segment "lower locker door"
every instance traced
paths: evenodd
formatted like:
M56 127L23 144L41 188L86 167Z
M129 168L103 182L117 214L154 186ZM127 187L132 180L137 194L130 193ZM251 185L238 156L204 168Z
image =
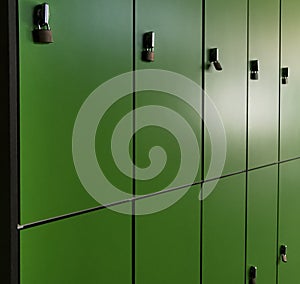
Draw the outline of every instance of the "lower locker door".
M299 174L300 166L300 160L290 162L286 163L280 165L280 191L279 198L280 202L279 211L279 241L278 245L279 249L278 252L279 256L278 259L279 279L278 284L290 284L299 283L300 251L300 217L300 208L299 204L300 196L300 178ZM283 262L280 253L280 246L287 246L287 263Z
M136 216L136 284L165 284L169 283L178 284L184 283L195 284L200 284L200 213L199 186L194 186L189 189L184 189L177 191L150 198L152 200L140 200L136 202L136 209L146 208L150 202L154 205L167 204L173 199L174 195L182 195L183 197L173 205L165 210L150 215L140 216Z
M266 168L249 172L248 181L248 196L247 200L248 204L247 217L247 248L246 279L250 279L250 267L252 266L257 267L257 271L256 284L272 284L276 283L276 272L277 240L277 203L278 181L277 177L278 167L276 166Z
M131 216L121 215L110 210L105 209L98 212L88 214L21 231L21 284L96 284L102 283L109 284L131 284ZM128 204L122 206L131 206Z
M203 244L202 261L203 265L202 272L202 284L230 283L244 283L244 265L245 257L244 258L245 247L245 173L221 179L214 190L203 202L203 227L202 231L203 239Z

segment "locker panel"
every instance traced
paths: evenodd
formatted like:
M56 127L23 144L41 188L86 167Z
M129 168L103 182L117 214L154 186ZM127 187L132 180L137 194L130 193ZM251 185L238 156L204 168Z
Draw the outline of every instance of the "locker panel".
M226 174L245 169L246 145L246 92L247 70L247 1L233 0L228 1L216 0L206 1L206 12L205 42L206 54L205 91L215 104L219 111L225 128L227 139L227 154L226 161L223 173ZM209 65L209 58L208 53L211 48L219 48L219 61L223 69L222 71L216 71L213 65ZM210 164L211 152L210 140L207 131L205 135L205 172Z
M246 203L245 188L245 174L241 174L228 177L220 180L217 186L214 190L203 202L203 242L202 261L203 265L202 269L203 273L202 278L202 282L206 284L225 283L244 283L245 258L244 254L245 250L245 207Z
M299 272L299 264L300 246L299 241L300 237L300 233L298 229L300 225L299 214L300 214L299 201L299 189L300 179L299 177L300 161L298 160L285 163L280 165L280 183L279 206L279 237L278 248L282 245L288 245L287 256L287 263L282 262L279 255L278 258L279 284L291 284L296 282L297 280ZM277 254L280 254L279 250Z
M279 0L270 0L264 1L250 0L249 5L249 61L254 60L259 60L259 67L258 80L249 80L249 167L251 168L266 164L271 163L277 160L278 150L278 113L279 91L279 25Z
M276 275L277 265L276 261L277 241L277 195L278 191L277 178L278 168L276 166L266 168L249 172L248 181L248 194L247 201L248 205L247 210L247 263L246 265L247 279L249 279L250 266L254 266L257 267L257 279L256 283L276 283Z
M178 194L186 193L180 200L170 207L165 210L146 216L136 216L136 283L148 284L153 283L161 284L166 283L185 283L196 284L200 283L200 213L199 186L193 186L193 187L180 190ZM152 202L159 204L164 203L168 203L178 191L164 194L155 197L151 197ZM140 200L135 203L138 210L142 207L146 206L145 200Z
M105 209L100 211L45 225L21 231L21 284L36 284L40 283L51 284L55 283L60 284L72 283L77 284L87 283L91 284L102 283L114 284L120 282L126 284L132 283L131 280L131 217L117 213ZM129 204L122 206L131 206Z
M300 140L300 135L299 126L295 122L299 121L300 116L298 107L300 103L299 90L300 84L298 79L300 75L300 69L297 61L298 47L300 43L299 37L297 37L298 28L300 21L298 14L299 5L297 1L285 0L282 3L282 59L281 66L289 68L289 72L288 85L281 85L281 159L288 159L296 156L300 156L300 150L299 146Z
M21 223L27 223L99 205L85 190L78 177L74 166L72 154L72 136L75 120L82 105L92 92L101 84L117 75L130 71L132 67L132 1L128 0L107 1L109 0L91 1L86 5L81 1L60 1L52 0L48 1L50 8L50 25L53 33L54 43L49 45L34 44L32 40L32 16L35 3L25 0L19 3L20 29L20 148L21 202ZM114 106L116 109L105 129L115 128L115 121L119 114L131 110L132 106L131 97L121 105ZM97 154L102 145L97 139L96 147L98 162L102 166L105 161L106 171L116 173L112 163L106 163L112 160L109 150L103 159ZM130 191L131 183L129 179L123 179L114 175L114 182L121 180L121 190Z
M145 194L162 190L168 188L190 184L199 179L201 159L200 154L200 132L201 119L200 115L201 105L201 87L194 84L200 84L201 76L201 1L191 0L183 2L179 0L153 1L137 0L136 5L136 67L138 71L145 70L154 70L145 81L139 73L136 74L136 84L137 90L135 98L136 106L136 157L136 166L144 170L154 168L153 173L143 177L139 176L137 170L136 190L137 194ZM154 62L144 62L142 56L143 46L143 35L151 31L155 32L155 57ZM162 71L173 72L169 77L165 75L154 77ZM141 124L149 124L142 129L138 129ZM156 88L147 88L148 83ZM178 80L177 76L183 79L184 83ZM193 90L191 94L189 90L190 86ZM179 76L184 76L189 79L184 79ZM147 116L147 109L151 117ZM192 148L193 144L197 149ZM174 90L173 94L170 89Z

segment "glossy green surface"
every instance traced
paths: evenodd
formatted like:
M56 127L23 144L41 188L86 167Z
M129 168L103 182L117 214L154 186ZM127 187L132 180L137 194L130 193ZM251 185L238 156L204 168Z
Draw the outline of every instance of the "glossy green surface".
M249 80L249 167L251 168L266 164L271 163L277 160L278 150L278 125L279 77L279 0L268 0L264 1L256 0L250 0L249 21L249 60L259 60L259 80Z
M288 263L279 262L279 284L291 284L297 282L299 272L300 238L300 221L299 217L300 213L299 198L300 195L299 190L300 177L299 175L300 161L298 160L280 165L280 193L279 198L280 202L279 213L279 241L278 246L284 245L288 245L287 256Z
M114 284L118 283L131 284L131 216L120 215L109 210L105 209L98 212L85 215L49 224L26 230L21 232L21 284L51 284L55 283L60 284L64 284L68 283L79 284L85 283L92 284L101 283Z
M245 248L245 207L246 203L245 188L245 174L241 174L221 179L211 195L204 200L203 205L203 271L202 280L204 284L227 283L244 283L244 270L245 260L244 256Z
M136 66L137 70L146 69L162 69L178 73L200 84L201 76L201 0L189 0L185 1L177 0L154 1L136 0ZM157 156L164 157L163 150L167 156L165 165L161 161L156 168L161 167L159 174L149 179L137 180L136 189L138 194L145 194L171 187L189 184L200 179L200 176L180 179L171 186L172 182L178 174L182 159L188 155L194 157L195 153L189 148L189 153L182 151L182 144L169 126L165 128L153 123L148 127L136 133L136 165L141 168L148 168L152 162L149 156L150 149L155 146L159 146L162 150ZM157 84L157 88L165 86L176 86L180 99L168 93L150 91L138 92L136 96L136 107L141 108L147 106L161 107L158 114L154 114L159 120L180 130L180 126L176 121L173 116L166 113L166 108L180 116L180 120L187 122L195 136L198 144L198 149L201 149L200 141L200 131L201 119L198 112L181 99L182 90L174 81L168 82L162 78ZM142 62L141 55L143 48L143 34L150 31L155 31L155 62ZM197 110L201 110L201 88L194 94L193 105ZM145 115L137 110L136 117L136 126L146 120ZM191 170L191 165L187 165L183 170L188 174ZM137 85L142 83L137 73L136 81ZM186 137L184 143L188 146L190 142ZM200 161L197 166L200 174Z
M299 78L300 74L300 70L297 58L299 51L300 39L298 36L298 28L300 24L299 11L299 2L292 0L283 0L282 5L282 67L289 67L289 81L287 85L282 85L281 90L282 90L281 97L281 159L285 159L297 156L300 156L300 132L297 127L300 116L299 108L300 102L299 90L300 84Z
M72 133L74 124L78 111L85 100L94 89L107 80L117 75L132 70L132 0L110 0L90 1L84 6L81 0L67 1L49 0L51 17L50 22L55 43L48 45L39 45L32 42L31 32L33 28L32 21L33 7L40 2L25 0L21 0L19 5L20 25L20 113L21 209L21 222L26 223L98 205L87 193L80 182L73 164L72 151ZM121 186L122 190L130 191L131 183L126 180ZM132 105L128 103L123 105L119 111L130 110ZM113 122L106 125L106 129L114 127ZM109 165L108 172L114 172L114 168Z
M247 0L232 0L228 1L218 0L211 0L206 2L206 32L205 36L207 53L210 48L219 48L219 59L224 71L218 72L212 67L205 66L207 69L205 75L205 90L208 96L212 99L219 111L226 131L227 139L227 156L224 170L224 174L240 170L245 169L246 147L246 106L247 58ZM205 142L205 170L207 171L210 161L210 143L208 134L206 131ZM208 56L205 61L208 65Z
M185 195L185 196L172 206L165 210L148 216L136 216L136 283L141 284L150 284L155 283L159 284L172 283L179 283L200 284L200 278L200 214L199 186L193 186ZM153 202L162 203L168 202L174 193L170 192L156 197L151 198ZM137 208L144 206L145 201L141 200L136 202Z
M278 170L277 166L270 167L250 172L248 178L248 196L247 200L248 204L247 217L247 265L246 270L249 274L250 267L253 266L257 267L257 284L264 283L276 283L276 278L277 236L277 200L278 184L277 174Z

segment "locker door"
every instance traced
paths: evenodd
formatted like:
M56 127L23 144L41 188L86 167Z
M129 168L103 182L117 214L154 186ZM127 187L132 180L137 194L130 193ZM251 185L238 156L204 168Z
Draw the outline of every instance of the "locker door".
M136 268L135 266L136 283L141 284L148 284L155 283L159 284L170 283L178 284L181 283L200 284L200 213L199 186L193 186L181 200L166 210L150 215L136 217ZM151 202L162 203L167 203L176 192L171 192L154 197L149 197ZM138 200L135 205L137 210L144 207L147 200ZM184 191L187 189L182 189L178 191Z
M278 191L277 180L277 174L278 170L277 166L274 166L249 172L248 181L248 194L247 201L248 205L247 210L247 252L246 275L246 279L249 279L250 267L252 266L257 267L257 278L256 283L276 283L276 273L277 265L276 261L277 239L277 195Z
M146 170L152 166L158 172L149 178L140 179L137 171L135 187L138 195L148 194L162 190L191 184L196 180L200 180L200 131L201 119L199 113L201 106L201 90L199 86L190 94L189 88L194 85L190 80L200 85L201 75L201 1L195 0L182 1L178 0L152 1L136 0L136 70L154 70L153 74L149 73L146 81L142 79L141 73L137 73L135 78L137 90L135 98L136 106L136 144L136 164L138 168ZM148 214L154 208L166 205L167 209L145 216L136 216L136 233L135 237L136 251L136 263L135 267L136 283L142 284L155 283L159 284L187 282L193 284L199 284L200 266L199 262L200 238L200 210L199 191L197 186L190 188L189 187L134 202L137 215L143 210L149 209ZM143 35L151 31L155 32L155 57L154 62L144 62L141 57L143 49ZM155 77L161 69L173 72L170 77L164 75ZM174 93L165 91L164 87L173 88ZM169 207L176 199L181 194L182 198ZM191 95L188 101L186 99L187 94ZM183 75L188 78L181 81ZM144 123L149 125L139 128ZM140 91L142 87L146 87L144 91ZM193 145L198 148L194 152ZM194 157L198 159L195 165ZM191 171L194 175L188 176ZM154 85L155 89L150 88Z
M299 3L297 1L289 0L282 0L282 41L281 45L282 49L282 67L289 67L289 81L287 85L282 85L281 90L281 159L288 159L296 156L300 156L300 133L299 126L296 122L300 119L299 106L300 102L299 91L300 83L298 79L300 75L300 69L297 61L298 51L298 47L300 43L300 39L297 35L298 29L296 28L300 25L300 20L298 16Z
M36 284L40 283L49 284L64 284L68 283L79 284L85 283L92 284L103 283L112 284L121 283L128 284L132 283L131 278L131 229L130 227L131 217L124 215L123 216L104 208L104 210L37 227L24 230L20 232L21 250L21 284Z
M136 104L136 166L143 169L154 167L153 174L148 178L137 178L136 189L138 194L145 194L168 188L191 184L196 180L200 180L199 176L193 175L189 176L190 172L200 173L200 132L201 89L194 84L200 85L201 75L201 1L195 0L190 0L183 2L179 0L155 1L137 0L136 5L136 67L138 71L145 69L155 69L145 80L140 73L136 73L136 87L138 91L135 96ZM143 39L144 34L151 31L155 32L155 57L154 62L145 62L142 58L142 51L144 50ZM170 76L158 75L163 70L173 72ZM184 76L188 78L178 81L177 76ZM147 90L154 86L156 90ZM145 123L146 127L138 128ZM166 89L174 89L172 93Z
M225 283L244 283L244 265L245 259L244 255L245 249L245 207L246 203L245 188L245 174L241 174L228 177L220 180L217 186L208 198L203 201L203 242L202 261L203 265L202 270L202 283L206 284Z
M20 138L21 188L21 220L22 224L76 211L99 205L85 190L78 177L74 166L72 154L72 136L74 124L80 108L92 92L100 85L115 76L132 70L132 0L110 0L91 1L87 4L77 0L73 1L65 1L49 0L50 10L50 25L53 33L54 43L49 45L33 44L31 32L33 28L32 17L35 4L30 0L19 1L20 31ZM108 178L123 190L131 191L131 179L125 179L114 169L110 150L99 158L99 152L103 147L100 137L110 141L109 134L101 132L99 127L96 139L96 149L98 161L101 166L105 165L106 171L113 174L113 178L107 174ZM121 107L115 106L116 110L110 112L110 119L104 129L113 129L120 113L132 110L132 99L128 98ZM121 184L116 183L121 180Z
M205 90L208 96L213 100L221 115L227 136L227 154L225 166L223 174L226 174L245 169L246 145L246 92L247 70L247 0L232 0L228 1L218 0L206 1L205 19L206 25L205 30L206 64L209 63L208 49L219 48L219 61L223 67L223 71L216 71L212 65L206 66L205 79ZM210 161L211 152L210 145L209 136L206 132L205 139L205 170L207 171Z
M291 284L298 281L299 270L300 260L299 262L300 248L300 242L299 244L300 234L299 229L300 225L300 221L299 217L300 213L299 200L299 188L300 180L299 176L300 160L285 163L280 165L280 183L279 206L279 230L278 253L279 284ZM287 263L283 262L280 256L280 247L283 245L288 247L287 254Z
M278 84L279 73L279 0L269 0L265 1L251 0L249 4L249 61L259 60L259 67L258 80L249 80L249 167L251 168L276 161L278 152L278 111L279 83Z

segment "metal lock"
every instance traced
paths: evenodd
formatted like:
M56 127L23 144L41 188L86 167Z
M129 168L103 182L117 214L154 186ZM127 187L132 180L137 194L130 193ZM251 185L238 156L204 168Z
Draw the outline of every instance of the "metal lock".
M148 62L154 62L155 56L154 52L155 40L155 33L153 32L148 32L143 35L143 47L142 56L142 60Z
M288 84L289 71L288 67L283 67L285 68L282 68L281 72L282 74L281 73L282 77L282 84Z
M222 71L223 69L219 60L219 52L218 48L211 48L213 49L209 49L209 60L210 64L212 64L217 71Z
M256 284L257 272L257 267L253 266L250 267L249 276L249 284Z
M35 6L33 18L34 24L34 29L32 33L33 35L33 39L35 43L41 43L46 44L53 43L53 39L52 32L50 28L49 23L50 12L49 5L46 3L43 4Z
M280 249L280 253L282 262L287 263L287 245L281 245Z
M250 61L250 79L253 80L258 80L259 78L259 61L257 60L254 60Z

